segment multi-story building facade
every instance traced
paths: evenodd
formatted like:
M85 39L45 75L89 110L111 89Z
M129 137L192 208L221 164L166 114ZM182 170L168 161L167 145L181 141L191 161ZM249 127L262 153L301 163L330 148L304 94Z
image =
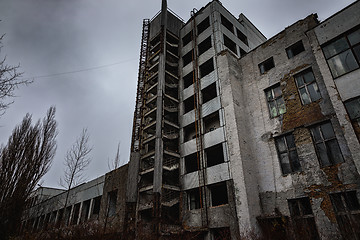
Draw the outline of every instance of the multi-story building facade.
M165 0L162 4L162 9L152 20L144 20L138 87L130 162L121 171L126 172L126 180L116 182L117 177L111 177L111 188L119 188L116 199L121 199L121 204L109 204L109 200L104 200L105 217L111 206L121 230L129 238L140 238L145 235L163 237L190 232L202 239L218 239L242 236L263 235L273 239L285 239L302 237L308 239L360 239L358 220L360 209L359 199L360 145L360 2L355 2L319 24L316 13L300 20L268 40L242 13L237 19L225 9L219 1L214 0L199 10L193 11L187 23L167 8Z

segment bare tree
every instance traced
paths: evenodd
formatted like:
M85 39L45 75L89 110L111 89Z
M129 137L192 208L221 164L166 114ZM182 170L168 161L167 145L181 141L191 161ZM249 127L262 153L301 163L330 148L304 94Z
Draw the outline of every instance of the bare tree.
M14 66L13 66L6 64L6 57L2 57L0 61L0 116L4 114L6 109L10 106L9 105L13 103L13 101L8 101L8 98L14 97L14 90L22 85L26 85L32 82L31 80L26 79L22 79L20 78L22 74L23 73L18 72L19 66L20 65ZM0 35L0 51L2 47L1 43L4 36L3 34L1 37Z
M67 192L64 209L66 209L68 201L69 195L69 190L74 187L77 186L85 181L84 171L86 167L90 164L91 160L89 156L90 152L92 151L92 147L89 146L89 136L88 132L85 127L82 131L81 135L77 138L75 142L72 146L67 152L65 158L65 167L66 167L64 175L60 180L61 185L66 188Z
M57 123L55 119L55 107L51 107L44 118L33 125L31 115L27 114L20 125L16 126L6 145L0 148L0 181L1 185L0 192L0 239L6 239L15 232L20 224L21 216L27 201L39 181L49 169L56 151Z

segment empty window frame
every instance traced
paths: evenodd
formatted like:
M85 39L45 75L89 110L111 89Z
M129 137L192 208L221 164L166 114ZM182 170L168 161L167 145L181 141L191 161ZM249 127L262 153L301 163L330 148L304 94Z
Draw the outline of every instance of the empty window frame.
M211 132L220 127L220 124L219 111L217 111L203 118L205 133Z
M90 207L91 200L87 200L83 202L81 212L80 222L84 222L88 219L89 215Z
M71 224L74 225L78 223L79 216L80 210L80 203L78 203L74 205L74 207L72 215Z
M209 167L223 163L224 163L224 159L223 148L222 143L218 144L209 148L206 148L205 151L207 162L207 167Z
M184 67L193 61L193 57L194 51L193 49L187 53L182 57L183 63L183 67Z
M189 73L183 77L184 85L184 89L185 89L192 85L193 83L193 76L194 78L193 73L194 73L193 71Z
M330 122L324 123L311 128L311 132L318 158L321 166L323 167L332 165L343 162L343 157L337 140L332 126Z
M111 217L115 215L116 213L117 194L117 190L113 190L115 191L108 192L108 216Z
M222 182L220 183L214 184L209 186L210 191L211 195L211 206L218 206L226 204L228 204L228 198L226 182Z
M221 14L221 24L224 26L233 33L234 33L234 28L232 23L225 17Z
M241 57L247 54L247 52L240 47L239 46L240 51L240 55Z
M302 170L301 167L299 160L293 135L292 134L289 134L275 138L275 142L282 171L283 174L289 174L287 173L297 172Z
M193 124L189 124L188 126L184 127L184 140L185 142L193 139L196 138L195 123L191 123Z
M311 69L308 69L294 76L299 93L302 103L303 104L305 105L318 100L321 98L320 92L313 73Z
M185 167L186 173L189 173L194 172L199 170L199 166L198 157L197 153L194 153L187 156L186 155L184 159L185 163Z
M350 118L352 121L356 121L360 123L360 97L357 97L357 98L349 100L345 102L345 106Z
M286 52L289 59L295 56L304 51L305 51L304 45L303 44L301 40L299 41L287 48L286 47Z
M275 67L274 61L272 56L271 58L268 59L258 65L259 67L260 73L263 74L270 70L271 69Z
M305 239L311 239L315 240L320 239L317 230L312 209L311 206L310 200L307 196L302 198L294 199L289 199L288 202L291 217L295 226L294 232L297 238L296 239L300 238L301 237Z
M192 95L194 96L191 96L185 100L184 100L183 104L184 102L184 114L193 110L194 108L195 110L195 103L196 105L195 100L196 98L193 97L196 95Z
M201 192L199 188L195 188L187 191L188 203L188 209L191 210L196 209L200 209L201 207Z
M191 30L189 33L185 35L182 39L182 43L184 47L185 46L192 41L192 36L193 32Z
M202 102L203 104L217 97L216 83L215 82L201 90L202 96Z
M341 76L349 72L359 68L360 60L360 27L359 29L349 32L351 33L346 34L340 38L332 41L324 46L323 47L323 52L328 63L330 69L334 78Z
M93 201L93 207L92 214L94 215L98 215L100 213L101 201L101 196L94 198Z
M202 78L214 71L214 67L213 58L210 58L209 60L199 66L200 72L200 74L201 78Z
M198 46L198 54L199 56L205 52L212 47L211 36L207 38L201 42Z
M237 55L237 47L235 42L234 42L224 34L223 36L224 40L224 45L230 50Z
M197 25L197 32L198 30L197 34L199 35L204 31L210 26L210 20L208 16L207 18L206 18L201 22Z
M273 118L283 114L286 112L286 108L284 100L283 101L281 86L278 84L265 90L266 100L267 100L270 114L270 117Z
M344 192L329 194L334 210L336 217L337 222L341 233L344 239L360 239L360 230L359 226L360 218L360 205L355 191L347 191L349 192Z
M239 29L236 29L237 35L237 36L242 42L248 46L248 40L246 35L242 33Z

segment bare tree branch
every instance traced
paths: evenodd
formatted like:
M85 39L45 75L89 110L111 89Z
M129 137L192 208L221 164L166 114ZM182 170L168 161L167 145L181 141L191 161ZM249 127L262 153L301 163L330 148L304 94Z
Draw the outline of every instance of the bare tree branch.
M56 150L57 124L55 118L55 107L51 107L48 111L46 116L40 123L40 120L33 125L31 117L30 113L25 116L21 124L14 129L6 145L0 148L0 180L1 184L0 193L0 236L5 236L5 239L10 234L15 232L27 201L31 193L35 188L40 179L44 176L49 169Z

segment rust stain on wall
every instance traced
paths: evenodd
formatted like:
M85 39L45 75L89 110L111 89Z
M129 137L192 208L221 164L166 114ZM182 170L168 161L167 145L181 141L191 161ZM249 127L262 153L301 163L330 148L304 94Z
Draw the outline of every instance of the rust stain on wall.
M315 102L305 105L302 104L295 81L293 75L303 69L310 65L304 64L293 69L281 79L282 92L286 107L286 112L283 117L282 131L286 131L314 122L322 120L325 118L321 111L319 103L321 99Z
M309 130L306 128L297 128L293 133L295 140L295 141L298 146L306 144L312 144L311 137Z

